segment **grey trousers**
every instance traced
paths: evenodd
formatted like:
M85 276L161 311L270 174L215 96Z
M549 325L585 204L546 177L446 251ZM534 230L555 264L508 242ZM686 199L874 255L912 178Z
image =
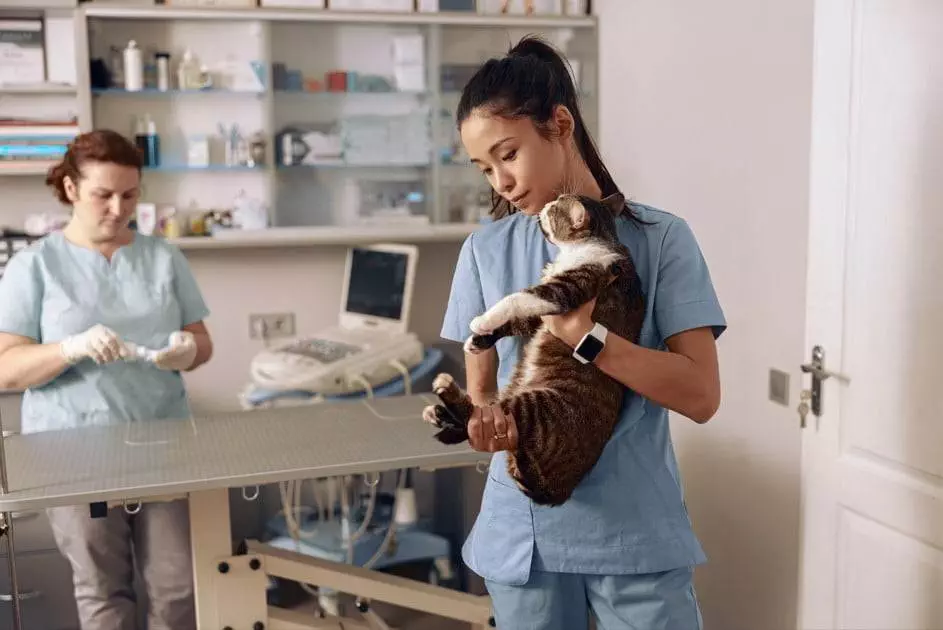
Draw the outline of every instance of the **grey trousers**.
M135 565L139 568L149 601L147 616L149 630L196 630L187 502L182 501L145 503L137 514L128 515L123 508L111 508L106 517L91 519L88 506L50 508L47 512L58 548L71 564L76 602L82 630L136 630L137 605L133 583Z

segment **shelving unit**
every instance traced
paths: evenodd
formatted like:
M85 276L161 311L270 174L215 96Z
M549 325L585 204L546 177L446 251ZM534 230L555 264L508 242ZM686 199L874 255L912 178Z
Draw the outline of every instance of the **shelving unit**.
M79 89L75 86L52 84L26 85L8 85L0 84L0 96L32 96L55 95L76 95Z
M324 243L346 239L392 237L418 242L464 238L476 224L469 208L487 186L482 176L453 148L460 148L453 116L460 96L455 81L446 85L441 77L444 65L476 65L507 50L510 44L526 34L538 33L550 39L580 66L583 115L594 132L596 124L597 21L594 16L486 15L475 13L401 13L259 8L239 9L128 5L92 1L74 8L79 87L41 86L0 90L0 101L6 93L74 98L82 129L111 128L133 136L135 116L155 119L161 143L161 165L144 169L143 200L175 207L179 211L228 208L240 190L268 206L271 237L230 235L180 240L181 248L267 247L269 243ZM358 116L387 117L410 114L426 116L432 148L427 161L376 161L362 155L358 160L285 165L280 162L279 132L292 125L309 128L335 125L342 119ZM110 48L123 48L132 38L146 53L161 50L171 53L171 75L175 77L182 52L189 47L212 70L220 64L257 64L266 69L262 91L234 90L220 84L206 90L154 89L133 91L112 87L90 87L92 60L110 61ZM339 71L392 76L392 55L376 55L377 46L391 46L394 35L422 34L425 64L423 89L382 91L308 91L277 86L273 64L280 63L326 83L325 73ZM236 124L246 138L259 131L266 141L265 159L261 167L226 166L217 147L209 167L192 167L187 164L186 138L196 135L218 136L218 126ZM429 224L360 225L356 215L357 186L369 187L371 181L412 188L413 211L427 215ZM298 237L285 236L294 229Z
M266 230L235 230L213 238L199 237L181 237L170 241L184 250L218 250L256 248L276 248L324 245L351 245L373 243L384 240L405 241L416 244L423 243L452 242L463 239L481 226L474 223L457 223L425 226L421 228L405 225L313 227L270 228Z
M42 161L40 162L11 166L7 166L0 168L0 177L5 176L45 176L48 170L54 163Z
M134 19L139 20L197 20L313 22L339 24L438 25L522 28L530 29L565 28L596 28L595 16L548 16L490 15L468 12L412 13L371 11L359 12L309 9L241 8L202 8L159 6L122 6L106 4L98 5L93 3L84 6L84 14L90 18Z

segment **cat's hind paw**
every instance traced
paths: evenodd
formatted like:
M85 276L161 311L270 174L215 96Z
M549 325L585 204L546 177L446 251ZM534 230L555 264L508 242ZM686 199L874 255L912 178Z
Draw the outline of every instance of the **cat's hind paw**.
M424 408L423 413L423 420L441 429L434 437L443 444L451 445L460 443L468 439L467 427L462 424L448 411L444 405L431 405Z
M432 385L433 392L447 405L455 405L462 401L463 397L463 393L458 384L450 374L446 373L440 373L434 379Z
M440 405L429 405L424 408L422 413L422 417L424 421L437 427L441 427L436 407L440 407Z

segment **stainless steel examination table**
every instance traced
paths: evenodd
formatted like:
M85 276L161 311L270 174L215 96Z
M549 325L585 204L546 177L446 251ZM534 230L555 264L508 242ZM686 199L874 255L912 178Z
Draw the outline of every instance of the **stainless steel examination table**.
M259 485L284 481L381 472L393 469L474 466L490 457L464 446L444 446L432 438L436 429L421 421L421 408L438 400L430 393L407 396L235 412L182 421L153 421L6 437L0 444L0 510L11 524L10 513L66 505L124 505L131 513L144 502L188 498L189 506L198 629L207 630L334 628L367 628L353 621L332 617L318 619L267 606L266 597L268 575L313 584L369 600L388 602L484 628L492 624L489 599L357 567L317 559L249 540L234 553L230 530L229 488L244 488L244 493L257 491ZM12 552L15 548L15 530L7 533ZM13 592L14 616L19 615L17 592Z

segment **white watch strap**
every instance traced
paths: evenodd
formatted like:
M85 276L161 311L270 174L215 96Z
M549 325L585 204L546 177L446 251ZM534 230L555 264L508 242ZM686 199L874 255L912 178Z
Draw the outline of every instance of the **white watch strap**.
M598 338L604 345L606 340L608 332L607 328L601 324L595 321L593 329L589 333Z

